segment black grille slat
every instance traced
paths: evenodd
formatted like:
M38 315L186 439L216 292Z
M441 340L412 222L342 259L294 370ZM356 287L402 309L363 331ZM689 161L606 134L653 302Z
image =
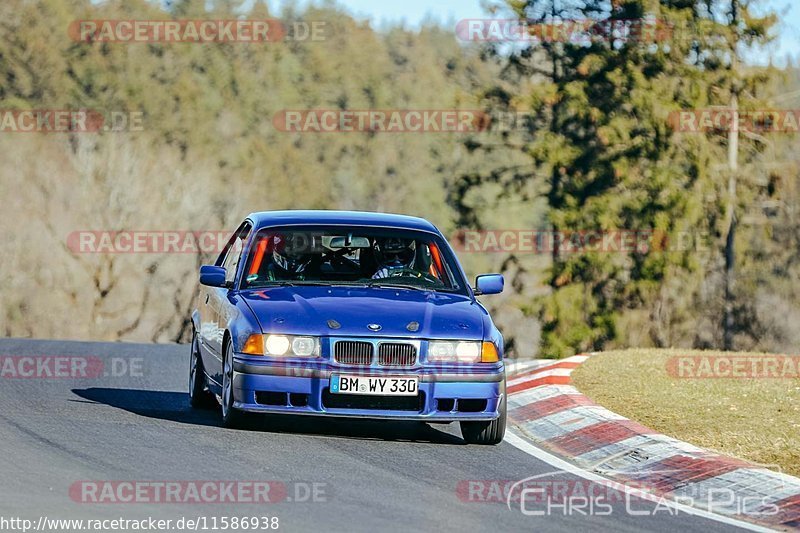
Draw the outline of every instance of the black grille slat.
M343 364L362 365L366 366L371 365L373 357L373 346L370 342L356 341L337 341L334 346L334 357L335 361Z
M417 353L416 345L405 343L381 343L379 346L379 364L385 366L412 366L416 363Z

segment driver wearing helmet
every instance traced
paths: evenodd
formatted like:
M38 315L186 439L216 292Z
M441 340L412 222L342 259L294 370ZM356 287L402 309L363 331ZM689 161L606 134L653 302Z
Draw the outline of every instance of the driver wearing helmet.
M416 254L416 248L415 241L398 238L376 239L373 245L373 250L379 267L372 277L374 279L379 279L397 276L408 275L413 275L415 271L414 266Z
M283 235L274 235L271 240L272 256L272 261L268 269L267 276L270 281L281 280L303 280L309 269L313 256L309 251L313 248L313 237L311 242L298 235L287 237Z

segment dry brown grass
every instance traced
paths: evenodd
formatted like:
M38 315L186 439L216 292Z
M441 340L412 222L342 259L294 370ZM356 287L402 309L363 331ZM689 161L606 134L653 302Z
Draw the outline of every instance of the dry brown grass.
M575 387L604 407L643 424L657 431L702 447L763 464L778 465L787 473L800 476L800 379L751 378L741 379L682 379L669 376L666 363L673 356L723 355L723 352L675 350L634 349L606 353L591 358L572 374ZM765 355L741 353L735 355Z

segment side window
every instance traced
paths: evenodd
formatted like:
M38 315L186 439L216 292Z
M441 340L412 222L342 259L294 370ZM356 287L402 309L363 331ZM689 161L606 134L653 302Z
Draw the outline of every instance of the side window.
M246 222L236 231L236 236L228 245L224 253L224 258L221 264L226 270L226 281L230 282L234 282L235 277L238 266L243 254L244 244L250 232L251 227L250 223Z
M236 271L242 254L243 244L243 238L237 238L229 250L224 262L223 265L226 271L226 282L233 282L235 277Z

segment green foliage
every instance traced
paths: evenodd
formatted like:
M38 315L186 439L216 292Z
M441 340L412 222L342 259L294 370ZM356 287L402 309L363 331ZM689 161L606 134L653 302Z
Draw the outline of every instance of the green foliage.
M618 326L622 318L645 311L649 319L647 342L660 346L686 342L686 337L673 332L712 307L698 284L714 266L723 238L722 219L728 199L726 195L727 174L716 170L725 165L725 134L686 134L673 131L668 120L670 111L728 105L733 90L758 95L771 74L754 68L737 69L744 47L766 42L775 16L755 17L749 7L738 2L711 3L631 0L615 3L610 12L606 2L507 2L522 20L549 23L554 16L565 19L606 18L625 21L651 15L675 30L673 38L659 42L601 39L586 43L543 41L507 58L506 80L535 79L536 85L501 101L498 86L484 91L489 109L526 108L534 115L527 140L507 143L508 148L526 154L535 172L512 169L501 175L494 173L470 182L475 189L499 182L518 187L520 182L536 181L547 199L551 229L563 232L637 230L666 236L666 243L677 243L682 232L708 233L716 237L712 259L698 257L694 249L662 251L654 240L649 250L636 249L620 253L599 252L569 253L555 249L548 272L550 293L539 298L538 313L542 323L542 351L548 355L563 355L630 342L628 330ZM734 207L740 212L759 192L744 186ZM666 289L676 281L688 291L680 302ZM742 141L757 154L761 147ZM472 220L468 208L461 219ZM755 95L748 104L758 106ZM699 336L687 342L698 343Z
M501 270L510 278L507 293L487 301L514 354L555 356L618 346L721 346L723 248L729 204L741 222L735 239L738 277L735 293L737 341L742 349L786 350L800 341L795 323L800 283L797 168L796 138L740 138L740 182L733 205L727 191L726 132L684 133L674 131L669 119L672 111L728 105L736 93L742 110L768 107L767 94L792 92L800 86L796 68L782 81L774 69L746 66L740 56L769 38L775 15L755 16L748 2L687 0L555 1L507 0L511 13L529 20L654 17L672 29L668 39L655 42L594 40L591 44L548 42L523 48L492 44L483 50L457 41L450 30L430 24L412 32L397 26L378 32L327 2L270 13L265 2L174 0L162 3L143 0L5 0L0 3L0 109L72 108L144 112L144 131L118 134L0 136L0 147L8 162L0 172L0 193L7 199L0 229L9 241L0 268L6 274L0 327L9 335L155 340L183 339L195 289L196 256L74 255L64 248L69 232L88 229L231 229L248 211L287 208L338 208L401 212L428 217L448 233L456 229L549 229L562 232L636 230L654 232L650 250L574 253L558 247L550 256L526 253L460 254L468 274ZM69 23L81 19L239 18L279 17L283 22L325 21L324 41L256 44L76 43L68 36ZM494 114L521 113L513 127L471 135L346 133L341 135L285 133L274 128L273 117L284 109L400 109L483 108ZM31 290L31 280L53 291ZM69 325L51 316L71 316Z
M190 256L72 254L64 245L69 232L83 230L231 230L250 211L287 208L334 208L397 212L426 216L449 233L453 228L453 213L444 200L454 175L490 167L463 147L461 134L286 133L274 128L273 116L285 109L427 109L474 108L475 93L495 76L494 65L483 61L476 50L462 48L450 32L432 24L413 31L393 27L379 33L329 3L270 14L262 1L243 14L240 1L177 0L166 4L141 0L4 0L0 5L0 109L91 109L107 115L114 111L142 111L144 131L87 135L1 135L0 144L9 164L0 173L0 192L13 199L0 226L5 235L20 235L0 262L9 278L4 288L0 327L10 334L30 335L29 324L39 324L38 336L150 340L184 339L196 281L197 258ZM67 28L75 20L194 18L229 19L277 17L284 23L322 21L324 40L213 44L167 43L84 43L72 41ZM29 271L42 272L55 291L41 291L41 298L29 297ZM53 315L72 316L71 325L45 318ZM15 302L27 300L32 308L20 315Z

